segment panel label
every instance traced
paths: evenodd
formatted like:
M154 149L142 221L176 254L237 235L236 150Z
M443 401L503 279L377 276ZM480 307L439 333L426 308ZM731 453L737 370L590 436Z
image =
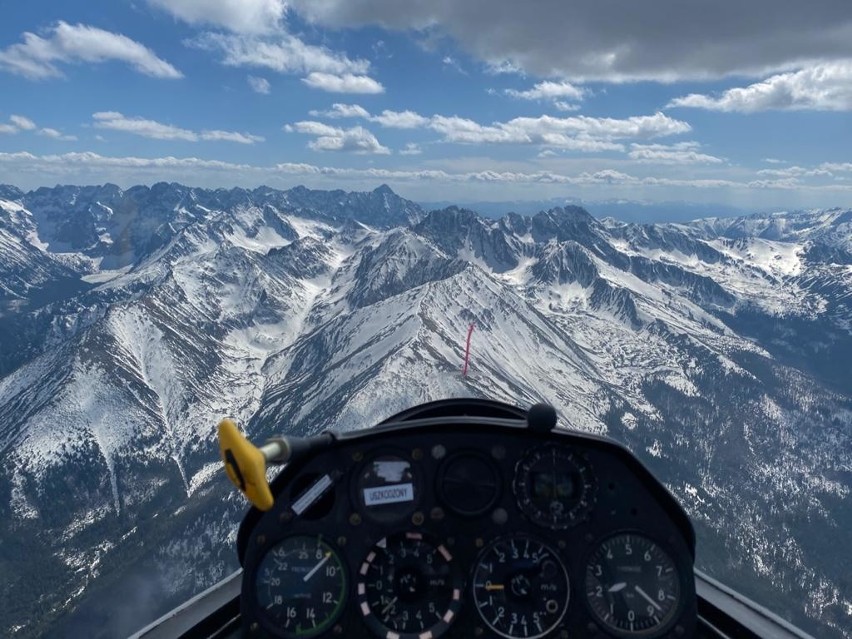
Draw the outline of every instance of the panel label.
M399 484L363 489L365 506L376 506L385 504L409 502L414 500L414 487L412 483Z
M298 515L300 515L318 500L332 486L333 482L329 475L325 475L319 479L304 493L292 504L291 509Z

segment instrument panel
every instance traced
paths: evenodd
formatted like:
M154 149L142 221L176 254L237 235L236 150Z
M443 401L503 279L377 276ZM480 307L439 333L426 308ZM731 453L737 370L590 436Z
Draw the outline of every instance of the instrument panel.
M276 505L269 511L248 516L240 531L239 550L244 569L241 608L245 636L308 639L338 637L404 639L497 637L516 639L599 637L633 638L688 637L695 631L694 536L686 516L671 496L626 449L607 439L569 431L533 432L515 420L462 417L457 419L418 420L340 436L330 447L284 469L272 484Z

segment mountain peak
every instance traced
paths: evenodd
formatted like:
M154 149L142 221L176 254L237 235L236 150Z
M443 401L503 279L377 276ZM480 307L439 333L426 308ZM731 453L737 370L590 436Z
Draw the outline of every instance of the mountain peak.
M23 197L24 193L18 188L12 185L4 184L0 184L0 199L11 200L17 200Z
M392 195L397 195L387 184L381 184L380 186L373 190L373 194Z

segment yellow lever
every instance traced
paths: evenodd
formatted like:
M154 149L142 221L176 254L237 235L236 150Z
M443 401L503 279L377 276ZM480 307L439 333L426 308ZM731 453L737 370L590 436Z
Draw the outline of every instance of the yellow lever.
M246 439L239 431L234 421L226 418L221 421L218 426L219 443L220 451L226 473L231 481L249 500L254 506L263 511L267 511L272 508L274 501L266 477L266 457L263 452Z

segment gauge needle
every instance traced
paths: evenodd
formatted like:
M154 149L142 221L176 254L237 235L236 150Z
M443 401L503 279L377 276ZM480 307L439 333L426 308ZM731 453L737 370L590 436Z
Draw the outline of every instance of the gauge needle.
M331 556L331 552L326 552L322 560L315 566L303 577L303 581L307 582L312 578L317 571L328 561Z
M653 606L661 613L662 609L639 585L634 586L634 590L641 596L649 603Z
M627 583L625 582L619 582L610 587L607 591L609 593L615 593L619 592L624 589L627 585Z
M399 597L394 597L385 607L380 614L385 615L392 608L397 601Z
M499 584L486 584L485 587L486 591L498 591L505 590L505 585Z

